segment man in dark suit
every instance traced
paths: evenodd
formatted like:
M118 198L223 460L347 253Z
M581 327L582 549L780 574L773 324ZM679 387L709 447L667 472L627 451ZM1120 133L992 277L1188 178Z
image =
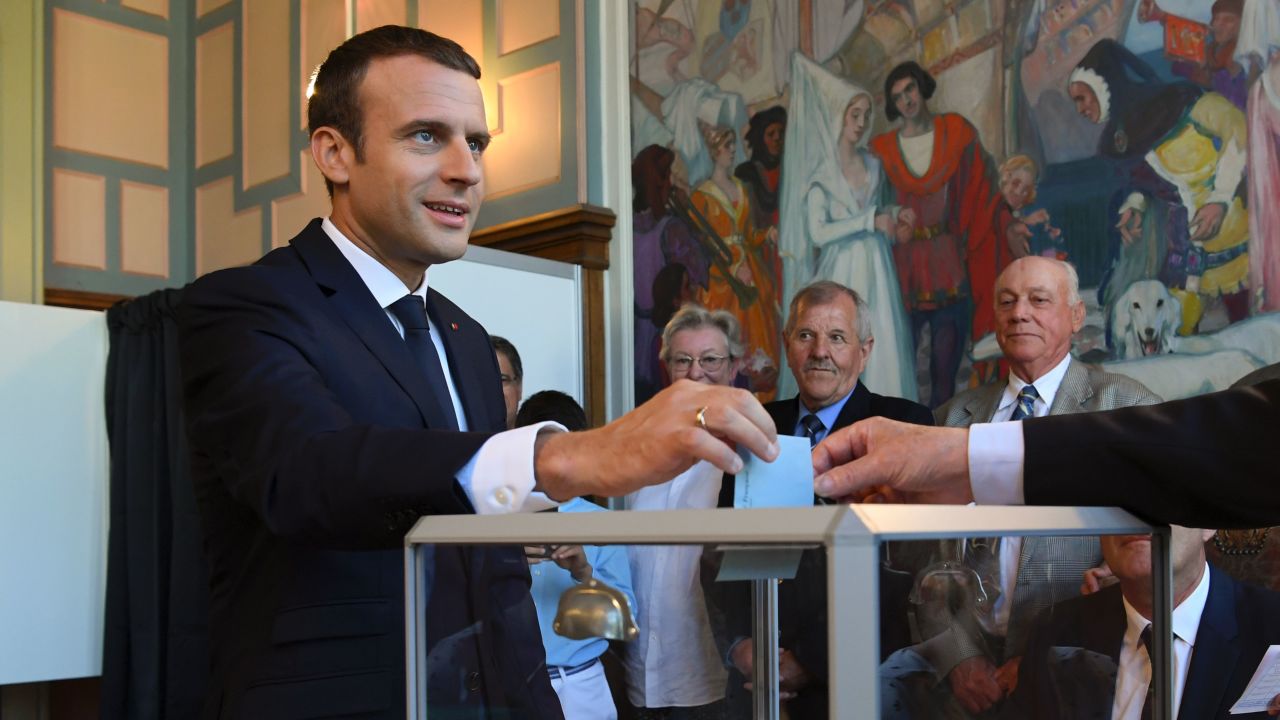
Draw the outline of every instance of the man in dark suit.
M814 453L815 492L840 499L943 503L976 501L989 504L1125 506L1148 521L1223 528L1256 528L1280 524L1280 493L1275 492L1275 436L1280 424L1280 380L1272 379L1253 385L1152 406L960 428L923 428L876 419L853 425L828 438ZM1010 433L1014 442L980 442L983 435Z
M1034 630L1007 716L1039 719L1101 717L1123 720L1142 717L1151 669L1144 631L1152 614L1151 548L1148 535L1104 536L1101 543L1106 561L1119 582L1095 593L1058 603ZM1280 641L1280 594L1241 583L1206 563L1204 543L1214 532L1173 526L1171 542L1174 609L1172 616L1174 677L1173 701L1176 717L1197 720L1234 717L1263 717L1263 712L1230 717L1228 710L1240 697L1269 646Z
M740 467L733 442L769 459L777 454L769 417L746 391L682 383L602 429L569 434L546 424L507 432L497 363L483 328L427 285L426 268L462 256L483 195L481 156L489 140L475 62L457 44L422 30L387 26L354 36L333 51L318 72L308 109L312 156L331 188L332 213L253 265L207 275L188 288L179 314L180 348L192 469L211 573L211 676L204 712L206 718L405 717L403 535L424 514L513 512L586 493L617 495L669 478L702 458L732 472ZM430 565L427 682L432 717L560 717L559 705L548 680L524 559L518 549L436 548Z
M930 426L934 417L928 408L912 401L875 394L859 381L875 341L866 302L852 289L831 281L819 281L801 289L791 301L784 333L788 364L800 388L797 397L765 404L779 434L807 436L814 445L831 431L869 417L884 417ZM779 589L780 681L792 717L826 717L827 677L825 563L821 552L806 551L794 581L783 583ZM724 637L729 662L738 675L729 677L731 696L752 676L753 663L749 616L727 613ZM905 613L890 612L881 622L882 647L898 648L910 642ZM887 571L882 574L882 606L896 609L909 591L910 577ZM721 489L720 507L733 507L734 478L726 477ZM729 610L749 610L750 602L745 599L721 602Z

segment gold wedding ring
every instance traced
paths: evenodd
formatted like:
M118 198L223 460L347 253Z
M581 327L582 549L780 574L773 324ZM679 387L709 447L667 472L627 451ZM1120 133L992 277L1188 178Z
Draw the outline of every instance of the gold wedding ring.
M696 412L696 422L699 427L704 430L709 430L706 420L706 412L709 408L707 406L703 406Z

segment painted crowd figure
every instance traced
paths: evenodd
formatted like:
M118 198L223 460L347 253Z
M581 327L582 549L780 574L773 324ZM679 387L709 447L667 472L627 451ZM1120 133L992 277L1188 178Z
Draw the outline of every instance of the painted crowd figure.
M975 129L966 119L956 113L932 114L926 105L937 86L932 76L913 61L896 66L885 80L885 113L890 121L902 118L901 128L874 137L869 146L883 163L886 175L894 191L894 201L900 208L894 230L894 258L916 341L926 325L929 329L930 407L937 407L954 395L957 372L968 340L981 338L994 329L990 290L995 279L997 246L994 223L999 196L993 165Z

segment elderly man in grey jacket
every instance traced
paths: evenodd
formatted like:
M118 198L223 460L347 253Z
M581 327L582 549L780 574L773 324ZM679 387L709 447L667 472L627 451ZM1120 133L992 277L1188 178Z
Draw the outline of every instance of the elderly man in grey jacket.
M918 673L932 676L940 683L935 701L958 706L967 714L978 715L994 707L1013 690L1031 622L1042 609L1078 594L1083 571L1102 562L1098 539L1078 537L1007 537L970 540L960 548L960 563L973 570L981 581L983 599L952 615L945 630L885 661L887 679ZM1068 262L1031 255L1012 262L997 279L994 292L996 337L1011 371L1006 382L966 390L935 411L938 424L952 427L1159 403L1161 399L1136 380L1090 368L1069 355L1073 335L1084 325L1085 307L1079 296L1077 273ZM911 685L898 683L893 693Z

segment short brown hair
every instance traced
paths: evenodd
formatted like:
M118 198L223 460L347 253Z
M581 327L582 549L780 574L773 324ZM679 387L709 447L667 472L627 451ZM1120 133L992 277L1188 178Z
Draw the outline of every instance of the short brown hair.
M831 304L842 295L848 297L855 307L856 332L860 343L864 344L873 337L873 331L869 308L866 302L855 290L834 281L823 280L812 283L800 289L791 300L784 328L784 337L789 339L794 329L802 306L810 307Z
M330 127L338 131L353 146L357 162L362 160L362 132L363 110L360 103L359 88L370 63L376 59L412 55L417 55L450 69L465 72L478 80L481 76L479 65L457 42L424 30L402 26L386 25L353 36L331 51L314 73L308 107L309 134L322 127ZM333 184L326 180L327 187L332 196Z

